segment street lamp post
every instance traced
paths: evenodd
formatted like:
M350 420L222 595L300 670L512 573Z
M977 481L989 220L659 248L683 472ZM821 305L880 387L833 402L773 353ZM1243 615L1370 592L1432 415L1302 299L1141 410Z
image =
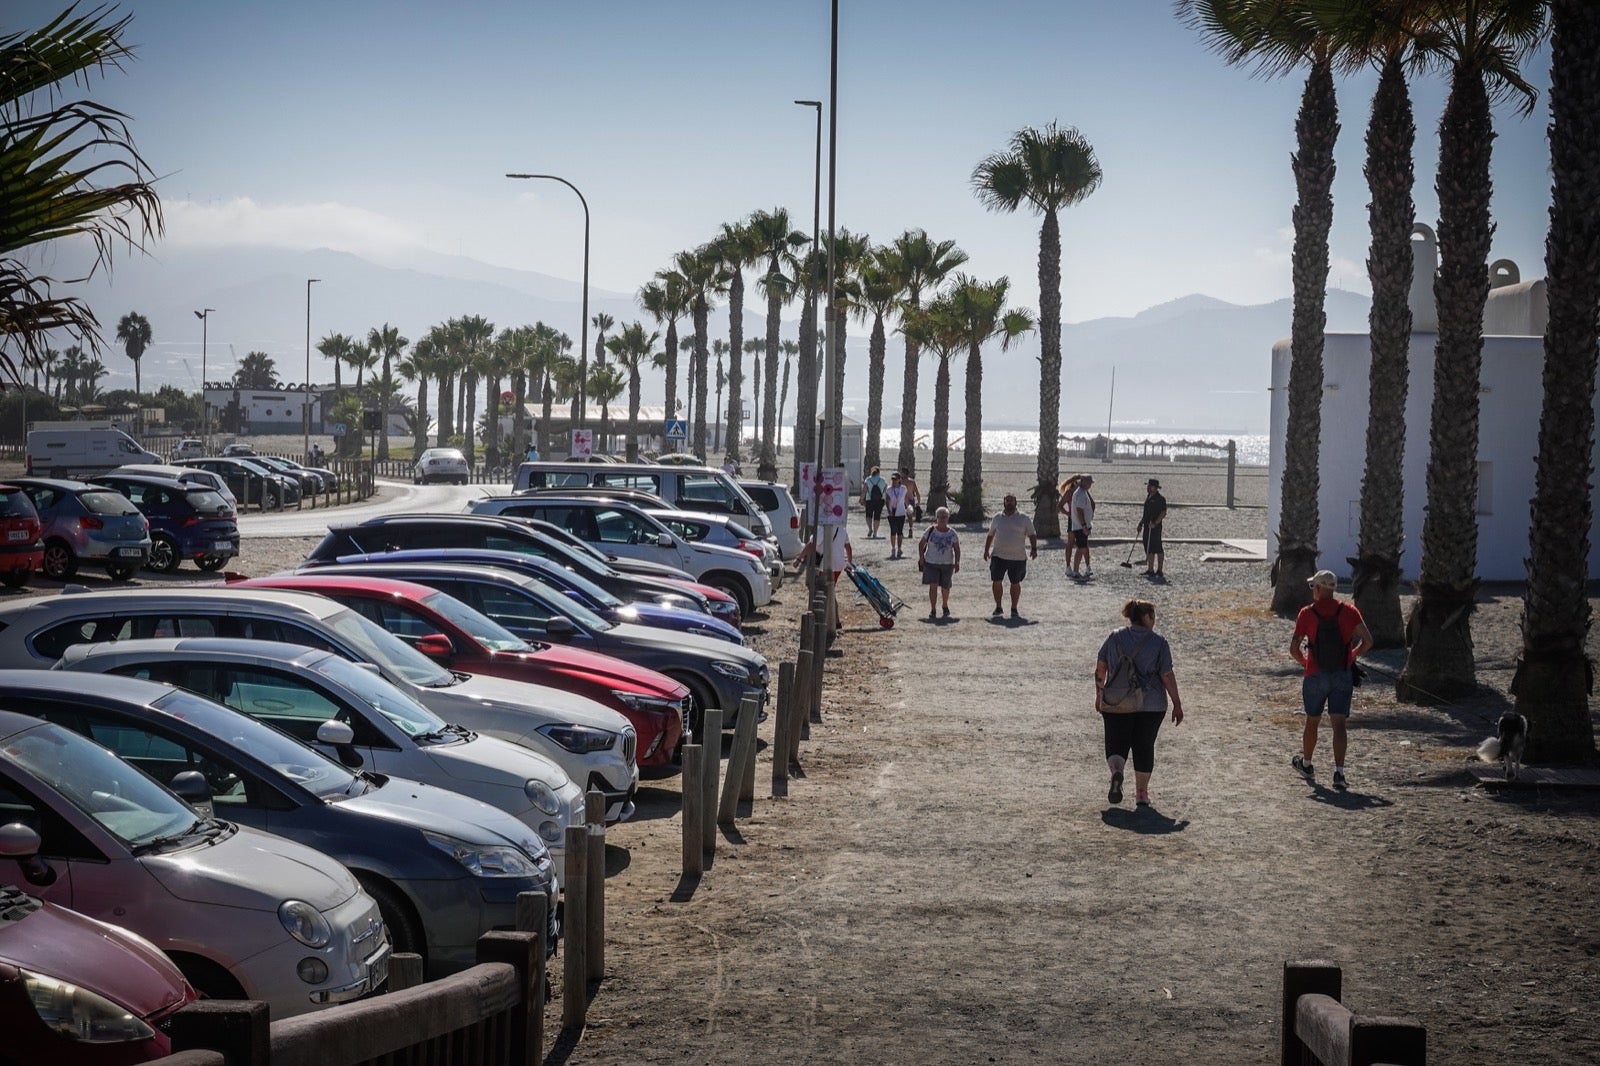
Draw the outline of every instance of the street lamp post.
M194 311L195 316L202 321L202 363L201 396L203 419L202 437L203 447L209 450L209 406L206 398L207 380L207 337L208 317L215 309L206 308L202 311Z
M580 357L587 356L587 330L589 322L588 308L590 247L590 214L586 199L578 188L567 179L551 174L509 173L505 176L514 179L541 179L557 181L568 187L578 196L584 212L584 237L583 270L580 339ZM583 385L580 381L580 396ZM580 419L582 414L580 406Z
M311 306L311 285L321 279L309 278L306 285L306 322L305 345L305 390L302 400L304 432L303 452L305 457L303 461L310 463L309 431L310 427L310 328Z

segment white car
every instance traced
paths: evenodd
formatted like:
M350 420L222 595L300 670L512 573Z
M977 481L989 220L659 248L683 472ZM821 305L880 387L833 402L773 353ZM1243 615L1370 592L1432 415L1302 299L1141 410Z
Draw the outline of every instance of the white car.
M202 441L195 438L185 438L180 440L173 452L173 457L181 459L205 457L205 449Z
M767 570L774 589L781 588L783 577L783 563L776 542L759 537L732 517L698 512L646 507L646 512L661 521L675 534L688 543L712 545L746 552L761 559Z
M781 558L786 561L795 559L806 545L801 535L801 525L798 507L786 484L741 478L738 483L744 491L766 514L768 525L777 541Z
M413 473L413 481L417 484L427 484L433 482L451 482L464 485L469 482L470 468L463 452L456 448L428 448L416 461Z

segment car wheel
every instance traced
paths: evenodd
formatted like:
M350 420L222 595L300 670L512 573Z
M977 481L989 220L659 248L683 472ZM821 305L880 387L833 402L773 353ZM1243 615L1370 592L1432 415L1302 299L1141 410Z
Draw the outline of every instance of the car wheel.
M224 967L206 958L174 951L169 956L188 982L203 997L209 999L244 999L244 991L237 981Z
M715 696L704 680L692 674L668 673L670 677L684 685L689 691L690 706L687 723L680 740L679 751L674 753L674 760L681 758L681 745L687 743L699 743L703 725L705 707L717 704Z
M137 569L137 565L123 564L107 564L106 573L111 580L119 582L131 579Z
M737 604L741 621L751 616L754 607L751 593L745 583L736 577L725 574L713 574L706 577L704 583L733 598Z
M200 557L197 561L197 566L204 571L215 571L221 568L227 562L228 556L211 554Z
M64 541L54 539L46 542L43 560L44 574L54 580L64 581L71 578L78 570L78 561L72 550Z
M161 534L153 536L151 550L146 565L149 569L162 573L172 573L178 569L182 559L177 544L171 537Z
M363 888L377 903L382 919L388 930L392 953L413 953L421 956L426 970L427 953L425 940L421 932L420 926L410 907L409 903L396 888L370 875L357 877Z
M21 588L26 584L30 576L30 571L24 569L10 571L0 575L0 582L10 588Z
M278 510L280 506L279 498L277 493L269 491L263 494L262 505L262 510Z

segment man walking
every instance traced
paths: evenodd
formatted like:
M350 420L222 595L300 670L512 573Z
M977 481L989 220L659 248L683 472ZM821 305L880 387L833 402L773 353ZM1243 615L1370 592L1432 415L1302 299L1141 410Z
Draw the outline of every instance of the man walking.
M1303 666L1302 695L1306 717L1301 752L1293 757L1290 764L1309 780L1314 780L1313 758L1324 706L1332 720L1335 768L1333 776L1334 788L1346 789L1345 762L1347 747L1347 725L1353 694L1352 664L1374 643L1358 609L1336 598L1337 577L1329 570L1320 570L1309 579L1314 600L1299 611L1289 650L1293 658Z
M1167 507L1166 501L1160 490L1160 481L1153 477L1147 480L1147 494L1140 523L1136 531L1141 537L1146 555L1146 576L1164 576L1164 553L1162 537L1162 529Z
M908 524L922 520L922 516L920 487L913 477L911 472L908 468L901 471L901 478L908 491Z
M900 472L892 472L889 486L885 493L885 504L888 514L891 560L903 558L902 542L910 506L910 492Z
M937 619L936 604L942 594L942 614L947 620L950 616L949 598L954 576L960 569L960 546L958 532L949 526L949 509L941 505L935 513L935 523L926 530L919 543L918 567L922 574L923 583L927 586L930 606L928 619Z
M841 573L853 563L853 548L846 525L818 524L812 540L798 557L797 564L803 566L814 553L820 565L831 574L831 581L836 584ZM829 623L834 630L843 629L839 614L837 590L830 600L832 608Z
M879 467L873 466L867 478L862 481L861 498L866 519L869 540L879 538L879 529L882 515L885 505L885 496L888 484L879 472Z
M991 615L1002 615L1002 578L1010 580L1010 618L1019 618L1018 604L1029 558L1037 559L1037 535L1031 517L1018 511L1017 496L1008 493L1003 499L1003 511L992 518L984 549L984 559L988 561L995 605ZM1025 540L1028 554L1024 555Z
M1083 475L1073 495L1071 506L1073 549L1071 568L1071 576L1082 579L1092 578L1089 541L1095 507L1091 491L1094 478L1090 475Z

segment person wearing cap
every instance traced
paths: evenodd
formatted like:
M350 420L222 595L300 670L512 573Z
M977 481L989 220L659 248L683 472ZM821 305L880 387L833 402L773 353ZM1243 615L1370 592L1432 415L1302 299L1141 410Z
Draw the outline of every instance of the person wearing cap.
M1071 514L1073 549L1070 567L1071 576L1082 580L1092 577L1089 541L1095 507L1092 491L1093 475L1083 475L1072 497Z
M900 472L892 472L889 486L884 495L884 504L888 514L891 560L903 558L902 542L910 506L910 492Z
M1164 554L1162 538L1162 528L1167 508L1166 500L1160 491L1160 481L1153 477L1147 480L1147 497L1144 502L1142 516L1136 531L1141 537L1146 556L1145 575L1164 576Z
M1320 570L1308 579L1313 598L1311 603L1299 611L1289 649L1292 657L1303 667L1302 694L1305 718L1301 752L1293 757L1290 764L1308 780L1314 780L1313 758L1324 707L1332 720L1335 767L1332 784L1339 789L1346 788L1345 759L1347 748L1347 725L1354 687L1351 667L1359 656L1372 647L1373 639L1357 607L1336 599L1337 578L1332 571Z

